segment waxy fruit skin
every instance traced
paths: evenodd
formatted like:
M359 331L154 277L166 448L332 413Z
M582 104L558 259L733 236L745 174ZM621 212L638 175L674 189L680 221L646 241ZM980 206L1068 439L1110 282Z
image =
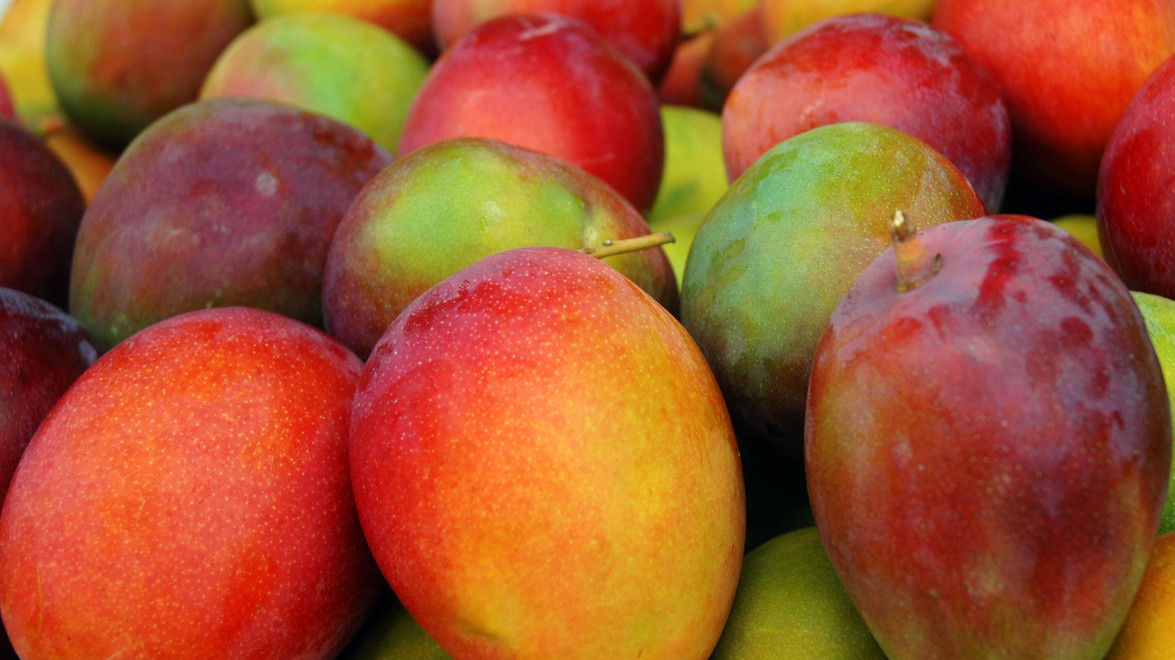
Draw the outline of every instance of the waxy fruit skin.
M808 485L816 523L837 573L887 655L893 659L1022 657L1095 660L1103 657L1129 608L1154 543L1171 465L1171 415L1160 367L1138 309L1120 278L1073 237L1048 222L1023 216L995 216L931 226L916 234L928 258L941 257L941 267L915 287L899 294L894 249L888 250L867 267L833 314L816 354L809 394L805 442Z

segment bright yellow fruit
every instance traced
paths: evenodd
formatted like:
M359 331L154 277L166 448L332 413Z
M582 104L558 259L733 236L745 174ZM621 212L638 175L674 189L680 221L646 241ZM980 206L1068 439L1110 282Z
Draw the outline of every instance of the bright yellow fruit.
M21 124L34 133L43 134L48 125L63 121L57 98L50 81L43 49L4 41L0 44L0 74L4 77Z
M0 42L43 50L52 0L12 0L6 11L0 11Z

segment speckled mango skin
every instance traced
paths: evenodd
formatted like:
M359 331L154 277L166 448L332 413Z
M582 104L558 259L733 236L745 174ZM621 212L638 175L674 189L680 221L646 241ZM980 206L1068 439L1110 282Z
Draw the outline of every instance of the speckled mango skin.
M370 612L385 588L363 538L350 489L347 460L347 428L361 361L323 333L279 315L245 307L198 311L160 323L105 354L76 381L33 437L13 478L0 522L0 607L14 647L22 657L208 657L333 658Z
M742 436L760 438L783 453L799 457L809 367L820 335L831 313L860 271L889 245L888 222L899 208L920 227L983 215L983 205L962 174L943 155L908 134L876 124L849 122L820 127L786 140L767 152L738 178L701 224L688 256L681 291L681 317L712 365Z
M1110 268L1065 231L1045 221L1021 216L996 216L926 228L917 234L928 255L941 254L941 269L916 288L899 294L893 251L887 251L866 268L833 315L820 342L811 379L805 442L807 483L818 529L839 576L883 649L893 659L1018 657L1098 660L1104 656L1129 609L1155 542L1171 466L1171 416L1161 370L1141 315L1128 290Z
M507 249L531 245L546 245L575 249L602 247L602 242L650 234L649 226L632 205L601 180L556 157L484 138L456 138L430 144L402 157L380 172L356 197L338 226L327 257L323 289L325 328L362 357L366 357L392 320L426 289L482 257ZM616 268L674 313L678 310L678 289L672 267L661 247L605 257L604 262Z
M69 310L106 349L146 326L182 312L214 306L251 306L275 311L316 326L322 326L322 278L329 243L351 200L371 178L391 162L391 155L358 130L328 118L290 106L257 99L237 98L204 100L184 106L158 121L128 146L87 208L78 231L70 285Z
M428 71L429 62L408 44L378 26L354 17L324 13L297 13L272 17L258 23L236 37L219 56L209 71L200 90L200 99L234 96L245 96L289 103L301 108L321 113L360 129L388 151L395 153L407 112Z
M732 603L743 552L745 504L738 450L721 394L693 340L667 311L616 270L578 251L552 247L523 247L488 256L431 288L396 319L367 361L356 396L350 437L351 472L362 525L379 565L408 611L453 657L705 659L715 645Z
M89 138L118 151L155 120L182 105L195 100L206 73L225 46L253 22L247 0L170 0L166 2L131 0L62 0L55 2L50 12L46 46L46 63L52 85L64 114Z

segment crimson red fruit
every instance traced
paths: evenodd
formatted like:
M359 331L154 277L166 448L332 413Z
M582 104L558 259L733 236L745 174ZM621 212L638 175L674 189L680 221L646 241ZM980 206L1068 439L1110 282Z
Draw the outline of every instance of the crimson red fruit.
M1175 124L1170 120L1175 114L1175 58L1169 60L1150 77L1127 107L1108 142L1099 173L1097 200L1098 237L1106 260L1133 290L1175 298Z
M946 156L967 178L990 213L998 210L1004 193L1011 157L1011 125L998 85L949 36L915 20L886 14L847 14L822 21L788 38L760 57L736 83L723 108L724 150L729 177L734 179L777 142L812 128L842 121L869 121L899 129L919 138Z
M438 45L442 50L450 46L475 27L488 20L510 14L548 12L572 17L584 22L642 70L652 83L658 82L668 67L682 30L682 8L680 0L431 0L433 29Z
M820 340L811 377L806 420L806 471L816 523L839 576L883 649L893 659L1015 657L1101 659L1130 607L1153 545L1171 466L1171 417L1162 375L1141 314L1121 280L1075 238L1048 222L1020 216L994 216L933 226L900 240L865 269L835 311Z
M5 383L0 392L0 503L4 499L9 481L28 442L42 421L64 392L98 357L100 349L80 323L55 306L28 294L8 288L0 288L0 383Z
M664 161L664 144L658 98L645 75L583 22L555 14L508 15L482 23L450 47L433 66L410 109L401 134L399 156L430 143L453 137L487 137L563 158L601 178L643 212L651 207L660 183Z
M66 165L41 139L14 121L0 119L0 286L20 290L65 308L74 243L85 208L85 202L81 190Z

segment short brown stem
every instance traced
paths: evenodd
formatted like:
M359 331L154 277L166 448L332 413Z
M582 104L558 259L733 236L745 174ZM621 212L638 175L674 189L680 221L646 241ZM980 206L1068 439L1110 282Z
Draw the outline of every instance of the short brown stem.
M914 289L933 277L941 269L942 259L940 254L928 252L917 236L917 230L907 219L902 210L896 210L890 224L890 232L896 256L897 290L901 293Z

